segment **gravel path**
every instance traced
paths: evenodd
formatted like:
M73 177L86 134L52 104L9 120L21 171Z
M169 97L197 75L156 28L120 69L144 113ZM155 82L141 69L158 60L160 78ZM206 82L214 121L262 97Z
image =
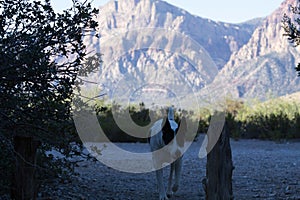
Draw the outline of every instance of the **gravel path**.
M280 144L270 141L248 140L232 141L231 142L233 161L235 168L233 172L233 192L236 200L249 199L300 199L300 142L282 143ZM90 162L80 163L76 170L81 176L76 177L70 182L51 186L47 193L40 193L40 199L73 199L126 200L158 200L158 195L156 188L155 172L140 174L131 174L120 172L105 166L99 162L95 163ZM203 137L196 142L194 142L184 156L184 164L180 189L172 199L185 200L195 200L204 199L204 192L202 188L201 180L205 175L205 171L206 159L199 160L198 154ZM119 144L129 149L134 148L144 152L149 148L147 144ZM168 173L167 168L164 172L166 183Z

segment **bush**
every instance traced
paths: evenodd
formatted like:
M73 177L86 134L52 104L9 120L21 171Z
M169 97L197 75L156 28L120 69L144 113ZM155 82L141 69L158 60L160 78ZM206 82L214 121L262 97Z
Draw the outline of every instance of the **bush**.
M256 139L268 139L275 140L300 138L300 106L293 102L286 102L278 100L272 100L264 103L256 102L251 104L239 101L231 100L227 99L225 103L226 111L226 119L232 138L237 139L241 138ZM102 102L95 106L101 126L111 141L116 142L146 142L148 139L136 138L126 134L118 127L113 118L112 108L119 110L121 113L129 110L130 115L132 119L137 125L144 126L148 125L150 121L149 115L151 111L157 118L161 118L164 111L160 110L155 112L145 108L145 104L140 104L140 107L134 106L125 109L118 105L106 105ZM199 121L197 133L206 133L208 129L211 117L212 110L203 107L198 113L185 111L186 110L177 110L181 113L185 113L187 116L187 120ZM177 111L174 118L177 122L181 119ZM190 135L189 138L194 138L194 135Z
M299 107L296 103L292 102L286 102L278 100L271 100L271 101L263 103L256 104L251 106L244 107L243 109L239 110L235 118L235 123L241 123L240 132L241 136L246 138L269 139L275 140L299 138L299 122Z
M156 111L146 108L142 102L139 106L132 106L125 108L121 106L116 104L108 105L103 102L98 102L95 106L95 110L101 127L106 135L110 141L115 142L142 142L144 143L148 141L149 132L140 133L142 138L138 137L134 137L126 133L126 131L121 130L119 126L114 119L113 112L114 109L116 115L119 115L122 119L122 116L127 116L123 114L129 113L132 121L139 126L147 126L151 122L150 115L151 115L153 119L161 119L166 112L166 108L162 108ZM195 113L191 112L188 112L184 110L178 110L178 112L175 112L175 120L178 124L181 118L180 114L184 113L187 121L195 122L194 116L191 116ZM208 125L208 120L202 117L199 123L199 130L202 132L206 132ZM191 140L195 137L195 133L188 132L187 139ZM129 123L125 123L120 125L125 128L129 131L131 128ZM127 122L126 119L123 121Z
M106 135L110 141L115 142L147 142L147 138L140 138L134 137L125 133L124 131L120 129L119 125L115 122L113 114L113 109L120 117L124 116L124 114L129 112L131 118L133 122L140 126L145 126L149 124L150 122L150 110L143 107L141 104L139 109L133 106L131 106L127 108L123 108L122 106L115 104L111 105L107 105L103 103L97 104L96 104L95 108L99 123L100 123L101 127ZM129 129L130 129L129 125L127 124L120 124L123 126ZM141 137L147 136L148 133L141 133Z

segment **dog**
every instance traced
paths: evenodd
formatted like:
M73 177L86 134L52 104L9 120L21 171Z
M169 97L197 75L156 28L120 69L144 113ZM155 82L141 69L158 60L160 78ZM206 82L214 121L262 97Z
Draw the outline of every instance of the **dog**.
M184 149L185 135L187 129L187 125L185 117L182 118L178 125L174 119L174 112L172 106L168 111L168 116L160 120L156 121L153 125L150 130L150 136L148 140L152 154L152 158L154 166L156 170L156 176L159 195L159 200L167 200L178 190L179 186L180 177L182 168L182 158ZM171 163L170 169L170 173L168 181L167 193L163 183L163 163ZM173 177L175 171L175 180L174 185L172 185Z

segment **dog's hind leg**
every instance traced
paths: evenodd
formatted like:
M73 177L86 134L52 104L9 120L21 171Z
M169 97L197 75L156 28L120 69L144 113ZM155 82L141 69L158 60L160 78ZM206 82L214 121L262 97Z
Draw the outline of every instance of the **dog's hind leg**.
M173 162L170 166L170 172L168 181L167 196L169 198L173 195L172 188L173 174L174 174L175 166L175 162Z
M157 183L159 194L159 200L168 200L165 190L165 188L163 182L163 169L161 169L163 168L159 169L156 171Z

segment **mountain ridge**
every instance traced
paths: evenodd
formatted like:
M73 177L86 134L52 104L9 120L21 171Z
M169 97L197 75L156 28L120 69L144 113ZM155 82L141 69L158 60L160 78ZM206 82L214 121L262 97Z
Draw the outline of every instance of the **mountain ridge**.
M282 36L281 21L282 14L288 11L288 4L294 3L294 0L288 0L283 2L280 7L267 17L255 19L237 24L218 22L191 14L183 9L174 6L164 1L156 0L112 0L100 8L100 13L97 19L99 23L100 39L97 40L91 37L86 37L85 42L90 48L103 54L103 61L102 71L98 74L93 76L93 80L100 79L98 85L108 93L110 98L117 96L117 92L130 87L134 88L125 95L129 95L140 87L134 87L144 83L165 85L169 89L181 87L186 89L201 99L209 95L213 98L222 94L242 98L254 98L265 99L268 92L276 96L285 95L300 90L299 81L293 67L300 58L298 50L289 45L287 39ZM187 93L179 94L178 99L192 95Z
M289 13L289 5L295 3L295 1L287 0L282 3L281 6L265 19L263 23L254 31L252 36L247 44L243 46L240 50L232 54L230 59L228 62L220 72L210 87L213 88L221 84L226 85L227 89L233 91L234 96L241 98L256 98L264 100L270 94L273 96L280 96L299 91L300 89L300 81L296 74L293 66L296 66L298 60L300 59L298 50L294 46L290 45L286 37L283 36L284 32L281 26L281 21L284 13Z
M110 30L114 28L130 30L131 29L147 27L156 28L164 28L178 31L191 37L205 48L211 55L220 70L228 60L232 52L236 51L247 42L251 35L253 30L254 29L248 26L242 31L243 25L218 22L208 19L202 18L198 16L190 14L189 12L174 6L164 1L156 0L119 0L116 7L116 1L111 1L100 8L99 22L101 29L101 36L106 36L106 30ZM216 53L215 46L218 46L224 49L223 53L217 52ZM227 39L223 37L227 35ZM195 27L199 27L196 30Z

